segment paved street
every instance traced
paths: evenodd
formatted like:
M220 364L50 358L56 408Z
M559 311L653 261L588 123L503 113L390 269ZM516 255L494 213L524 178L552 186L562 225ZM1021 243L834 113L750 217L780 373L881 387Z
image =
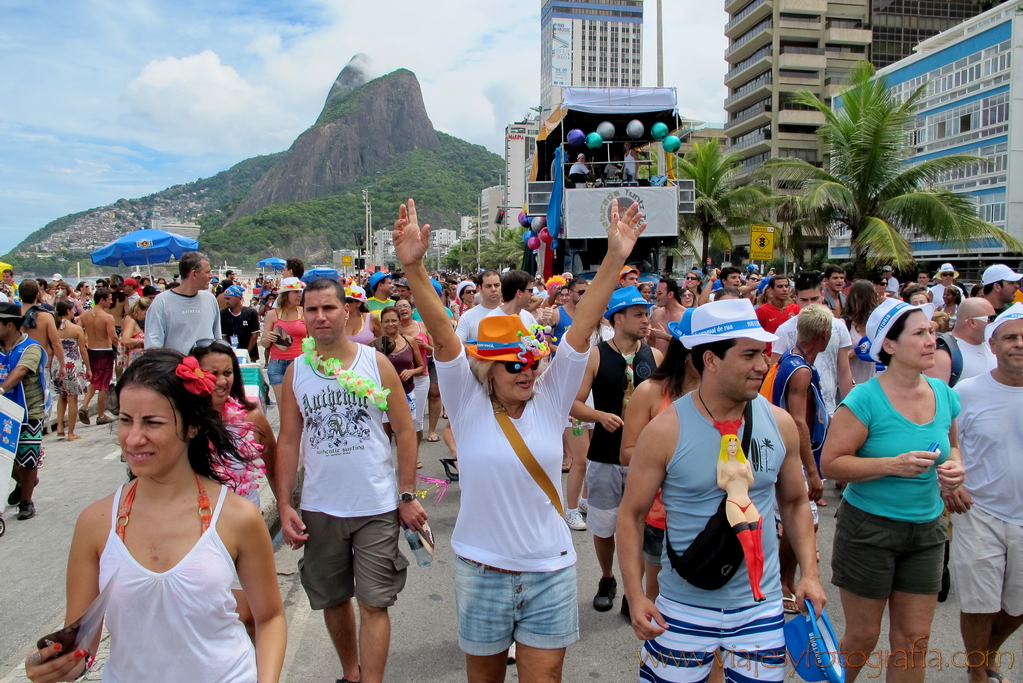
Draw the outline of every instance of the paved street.
M6 508L7 534L0 541L0 576L6 577L0 608L0 683L22 680L17 669L34 640L60 626L63 619L66 558L76 516L85 505L108 494L124 481L124 467L119 461L115 433L108 427L82 427L82 439L71 444L46 436L47 457L36 497L39 514L34 520L18 522L15 508ZM457 646L450 536L460 501L456 483L438 506L432 493L425 503L438 543L437 557L430 568L409 567L408 583L392 612L393 634L387 681L464 682L464 658ZM565 681L636 681L638 644L629 625L616 611L600 614L589 607L600 576L587 532L573 532L580 559L578 564L581 641L567 651ZM311 611L298 579L296 563L301 553L282 546L276 553L279 580L289 619L289 646L282 680L294 683L332 682L342 675L320 615ZM946 604L939 605L931 642L931 660L942 659L941 664L928 672L927 681L964 683L966 676L951 663L952 654L962 649L958 628L958 611L954 593ZM826 584L831 572L828 563L838 492L829 486L827 496L831 505L821 509L820 543L825 560L821 568L831 601L828 612L840 635L844 627L836 590ZM422 444L423 475L444 478L438 459L448 454L442 444ZM1013 636L1007 648L1020 655L1020 634ZM879 672L874 668L863 673L875 678ZM886 643L886 630L879 643Z

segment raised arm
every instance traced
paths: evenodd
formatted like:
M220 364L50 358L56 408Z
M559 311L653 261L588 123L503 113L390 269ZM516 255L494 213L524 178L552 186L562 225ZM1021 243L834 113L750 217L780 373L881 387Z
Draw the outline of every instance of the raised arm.
M647 224L642 219L642 213L638 211L639 206L636 202L628 208L624 215L619 216L617 200L613 200L611 209L612 215L612 226L608 233L608 247L607 252L599 268L586 293L577 306L572 325L564 337L564 342L579 352L585 352L589 347L589 335L599 322L606 309L617 282L618 276L626 260L632 252L638 238L646 228Z
M423 258L429 246L430 226L426 224L420 229L414 200L410 198L407 203L399 206L399 215L394 224L393 243L395 251L401 263L421 317L434 342L436 360L443 362L455 359L461 351L461 343L450 323L442 302L437 296L423 262Z

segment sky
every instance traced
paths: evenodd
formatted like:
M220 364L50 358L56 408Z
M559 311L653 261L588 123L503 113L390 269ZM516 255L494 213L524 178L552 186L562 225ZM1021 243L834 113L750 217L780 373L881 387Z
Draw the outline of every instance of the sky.
M285 150L316 118L334 78L355 53L366 53L375 76L405 67L417 74L430 118L437 129L503 154L504 125L518 120L539 101L540 0L394 0L378 2L351 0L56 0L4 0L0 28L0 254L6 253L34 230L63 215L154 192L214 174L252 156ZM664 85L677 87L681 114L708 122L723 122L725 14L721 0L664 0ZM643 86L656 85L655 0L645 0Z

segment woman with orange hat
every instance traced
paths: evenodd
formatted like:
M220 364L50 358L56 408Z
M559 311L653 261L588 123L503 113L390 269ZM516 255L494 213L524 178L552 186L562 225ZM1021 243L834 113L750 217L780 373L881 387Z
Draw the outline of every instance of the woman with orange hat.
M393 236L394 246L435 347L435 362L441 392L459 450L459 468L462 502L452 537L456 568L455 590L459 624L459 645L466 654L468 680L504 680L509 648L515 644L521 682L560 680L567 646L578 640L578 613L574 547L561 502L562 432L587 364L590 332L598 324L618 280L619 272L646 225L635 204L620 218L615 200L607 254L559 347L559 353L541 375L539 362L550 353L539 329L527 330L518 316L489 316L481 319L476 338L463 345L452 329L439 299L429 295L432 288L423 260L429 244L429 226L419 227L413 199L400 209Z

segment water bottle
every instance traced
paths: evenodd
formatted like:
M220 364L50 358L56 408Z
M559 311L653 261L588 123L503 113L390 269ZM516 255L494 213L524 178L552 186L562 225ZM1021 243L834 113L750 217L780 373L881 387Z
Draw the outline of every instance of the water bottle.
M426 548L420 535L417 531L411 528L404 528L405 537L414 555L418 565L421 567L427 567L431 565L433 557L432 552Z

